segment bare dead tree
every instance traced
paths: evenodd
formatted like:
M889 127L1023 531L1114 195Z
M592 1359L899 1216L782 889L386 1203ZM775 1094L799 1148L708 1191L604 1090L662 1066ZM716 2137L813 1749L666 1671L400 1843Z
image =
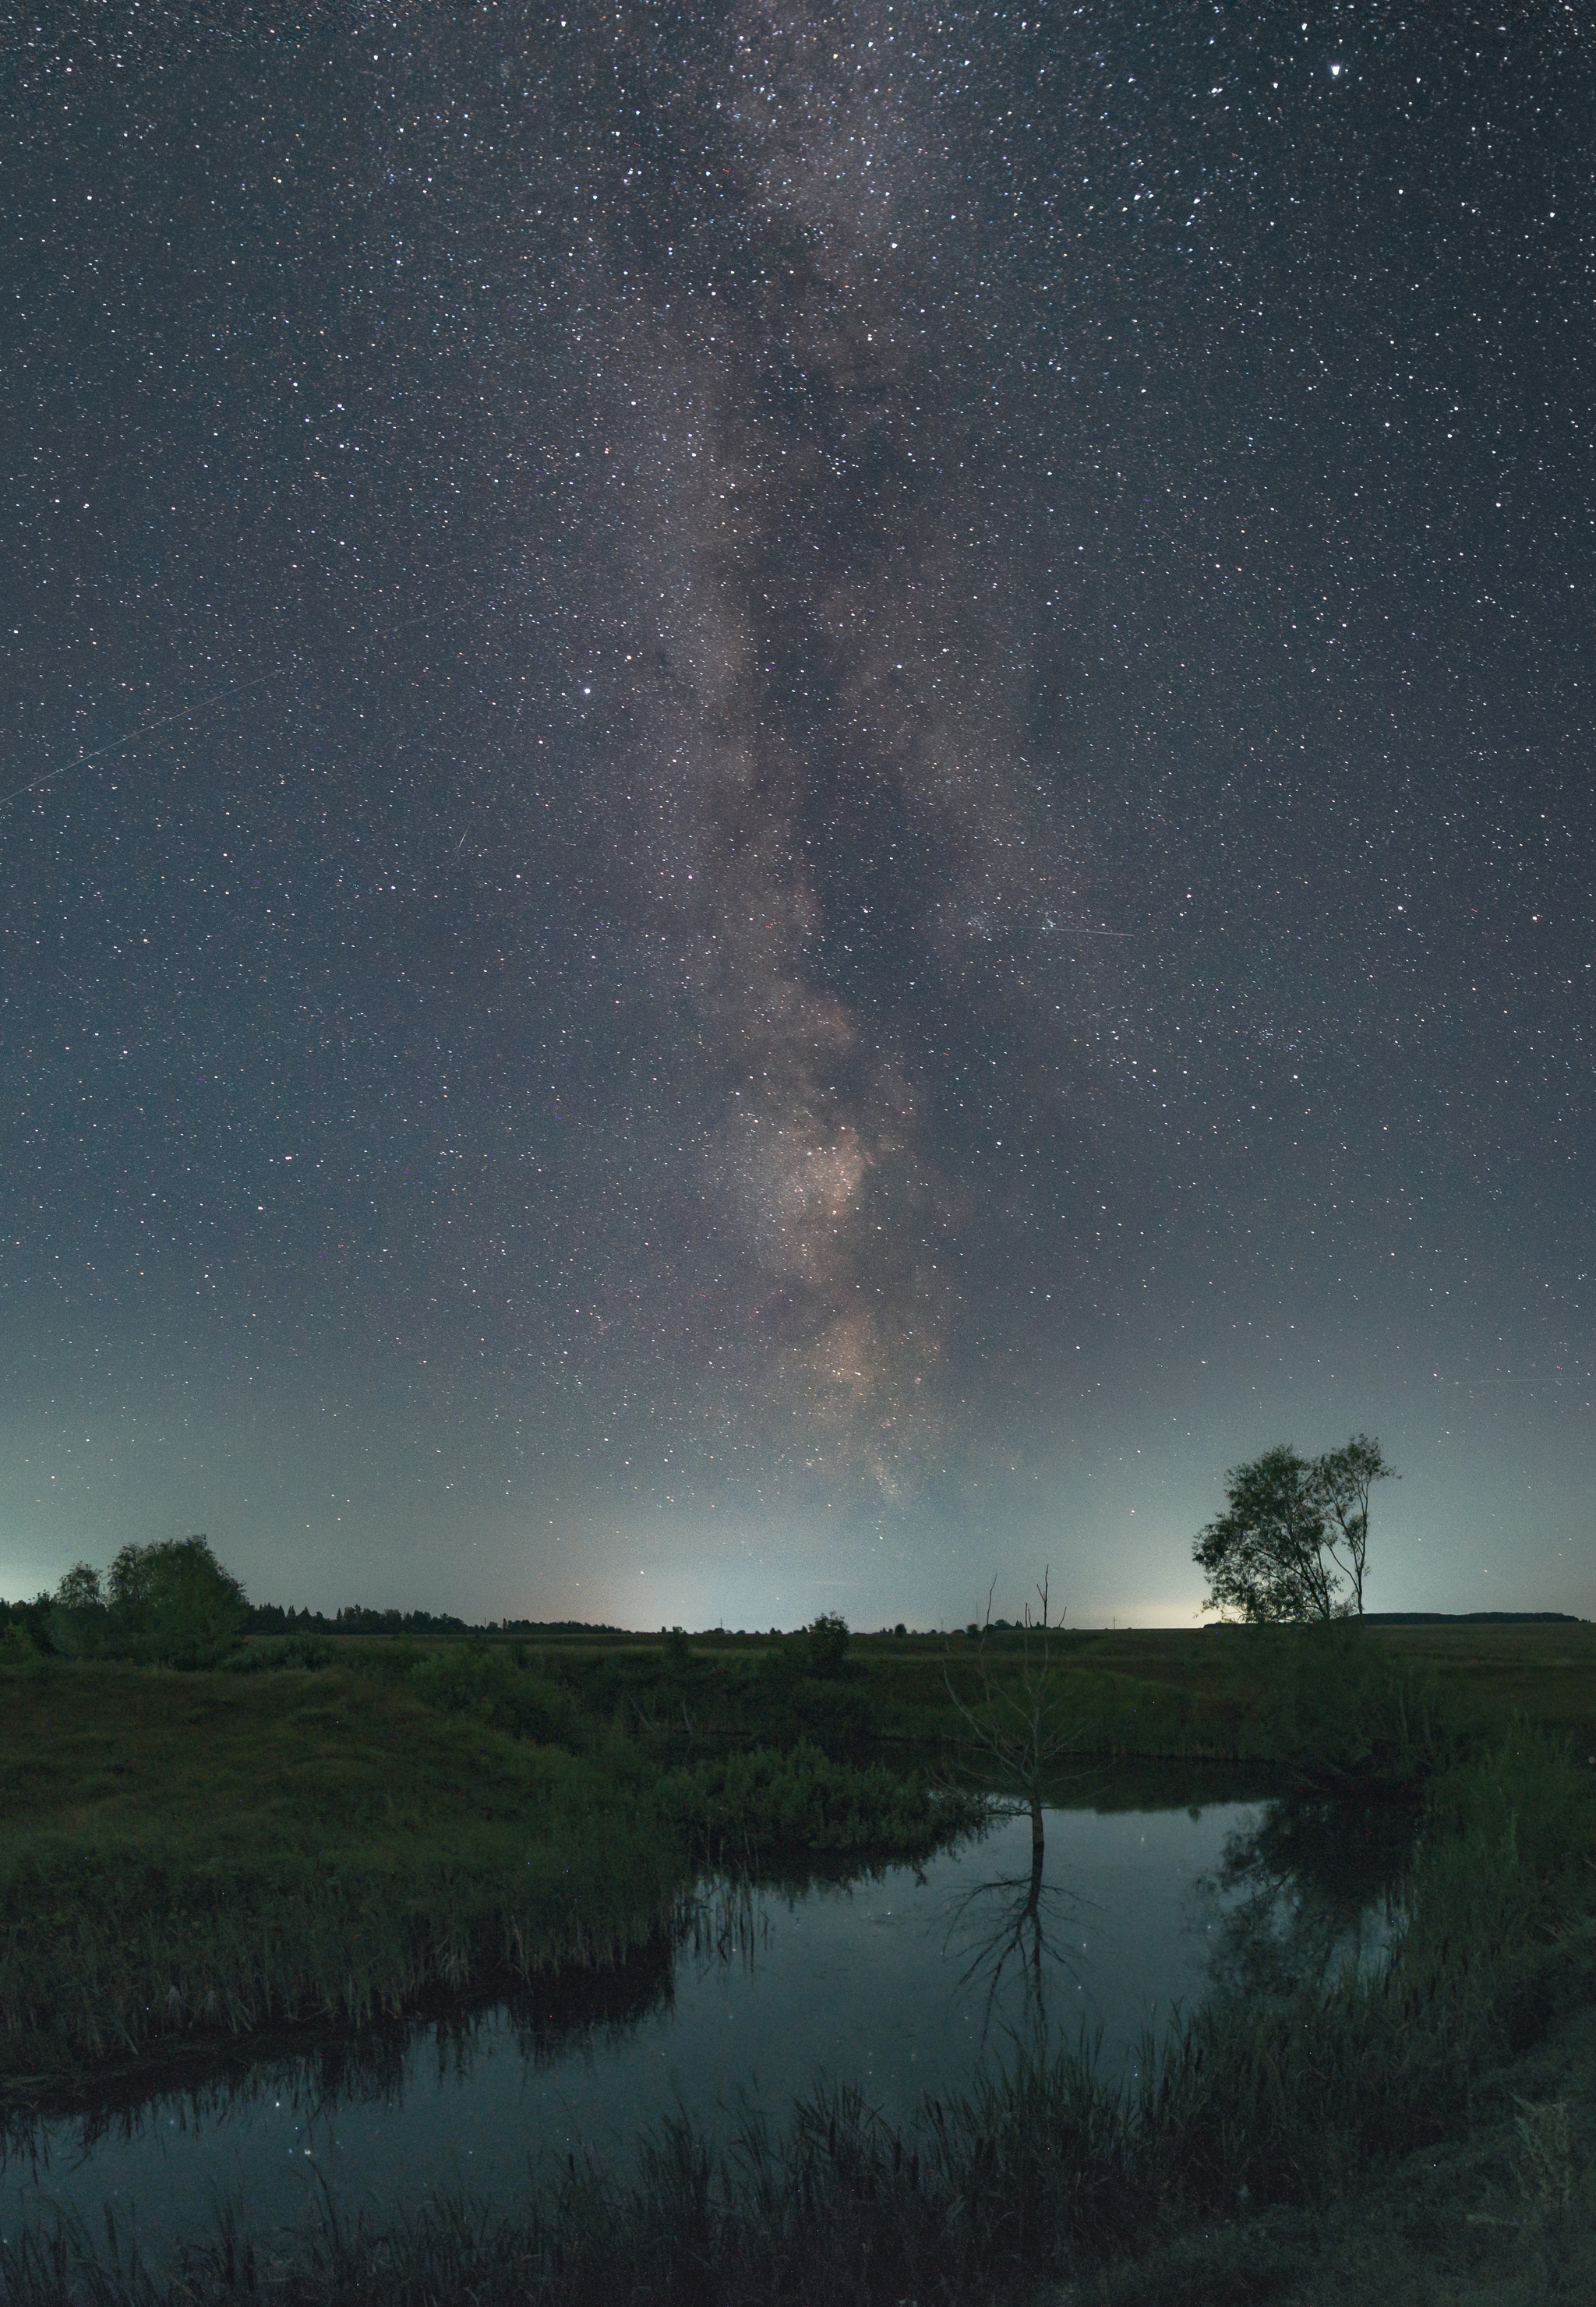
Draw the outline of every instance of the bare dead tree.
M1068 1611L1062 1608L1056 1622L1051 1616L1051 1567L1036 1589L1041 1615L1025 1606L1021 1627L1022 1647L1018 1676L998 1677L982 1659L980 1669L981 1696L974 1704L960 1697L945 1671L947 1694L965 1728L965 1780L997 1780L998 1805L1016 1816L1028 1811L1032 1823L1033 1877L1040 1887L1044 1844L1043 1788L1067 1754L1079 1748L1085 1726L1062 1711L1054 1646ZM981 1640L990 1632L994 1577L990 1587Z

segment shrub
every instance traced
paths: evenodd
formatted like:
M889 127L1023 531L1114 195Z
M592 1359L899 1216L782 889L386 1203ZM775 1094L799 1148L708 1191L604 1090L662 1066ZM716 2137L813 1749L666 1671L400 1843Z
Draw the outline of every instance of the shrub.
M782 1754L765 1747L670 1773L662 1782L659 1799L665 1814L712 1861L726 1854L757 1857L785 1851L922 1853L955 1833L970 1831L985 1815L980 1803L933 1797L918 1779L906 1779L880 1765L863 1768L833 1759L806 1740Z
M569 1745L578 1734L578 1714L570 1694L559 1683L518 1663L502 1650L454 1645L429 1654L410 1668L408 1682L426 1705L446 1713L468 1713L491 1727L540 1745Z
M819 1616L807 1629L807 1671L817 1678L834 1680L841 1678L847 1670L849 1628L841 1615L828 1613Z

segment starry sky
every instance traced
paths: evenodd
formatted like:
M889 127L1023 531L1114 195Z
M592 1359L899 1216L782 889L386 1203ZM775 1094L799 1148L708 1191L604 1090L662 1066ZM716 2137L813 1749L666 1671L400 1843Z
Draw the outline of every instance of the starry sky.
M0 56L0 1592L23 1594L124 1544L202 1530L256 1599L659 1625L942 1624L1017 1610L1045 1567L1075 1623L1194 1624L1205 1589L1189 1551L1233 1464L1284 1440L1311 1454L1367 1430L1403 1474L1376 1495L1369 1608L1592 1609L1592 390L1596 38L1576 7L1240 5L590 4L63 0L13 12Z

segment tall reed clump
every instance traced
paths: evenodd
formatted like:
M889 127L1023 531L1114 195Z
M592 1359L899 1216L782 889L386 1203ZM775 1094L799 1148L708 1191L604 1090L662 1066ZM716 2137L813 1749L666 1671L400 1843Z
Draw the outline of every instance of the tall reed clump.
M163 2288L124 2262L114 2270L68 2230L0 2247L4 2297L32 2307L72 2298L207 2307L255 2294L304 2307L474 2302L480 2307L866 2307L1030 2296L1043 2280L1095 2276L1126 2252L1235 2219L1240 2205L1317 2205L1406 2152L1456 2131L1484 2066L1529 2039L1564 1991L1590 1991L1593 1797L1585 1780L1543 1746L1521 1738L1437 1780L1408 1888L1406 1928L1386 1969L1309 1994L1206 2006L1146 2050L1128 2084L1104 2076L1085 2046L1029 2049L900 2132L875 2119L857 2091L823 2091L802 2105L780 2132L753 2114L719 2148L682 2120L646 2140L629 2176L562 2165L532 2200L500 2212L446 2201L381 2230L367 2218L342 2224L330 2203L295 2260L255 2259L235 2233L187 2252L182 2272Z
M608 1762L516 1742L471 1719L425 1711L412 1696L335 1674L243 1678L65 1668L31 1685L11 1716L21 1764L19 1782L0 1789L0 2081L39 2077L91 2061L134 2054L162 2037L201 2028L241 2032L282 2020L365 2020L479 1979L614 1959L662 1926L691 1871L685 1841Z
M137 2052L161 2037L202 2027L239 2033L275 2021L324 2018L361 2021L399 2011L433 1989L454 1990L493 1975L527 1976L553 1964L614 1960L662 1925L684 1874L679 1851L646 1821L597 1813L588 1826L570 1819L557 1844L501 1823L435 1833L412 1850L377 1843L348 1845L328 1864L303 1852L229 1857L206 1865L190 1848L167 1841L38 1844L7 1869L0 1898L0 2043L11 2075Z
M880 1766L861 1766L834 1760L811 1743L802 1741L784 1753L763 1747L668 1772L660 1781L656 1797L662 1812L690 1840L694 1851L710 1864L758 1860L796 1852L918 1857L960 1834L975 1831L985 1822L985 1809L977 1798L931 1791L922 1780Z

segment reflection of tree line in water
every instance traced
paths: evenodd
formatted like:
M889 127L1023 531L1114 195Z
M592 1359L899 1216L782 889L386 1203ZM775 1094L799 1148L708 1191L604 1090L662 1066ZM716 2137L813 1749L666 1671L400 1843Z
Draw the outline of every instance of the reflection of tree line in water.
M439 1994L416 2011L358 2026L305 2027L233 2045L204 2042L85 2085L65 2081L36 2097L28 2107L0 2110L0 2171L24 2162L39 2169L48 2158L42 2134L47 2125L73 2124L73 2152L80 2157L108 2139L132 2140L160 2116L194 2129L269 2099L284 2100L310 2123L358 2103L398 2104L416 2075L416 2053L431 2038L438 2079L468 2077L486 2036L512 2044L517 2057L536 2070L553 2064L579 2042L613 2045L649 2017L672 2008L676 1960L684 1951L725 1960L754 1945L759 1925L745 1886L725 1886L681 1899L667 1927L605 1966L564 1966L506 1992L502 1982L467 1994Z
M1336 1973L1386 1953L1405 1915L1403 1886L1420 1814L1415 1802L1362 1803L1299 1799L1270 1805L1256 1830L1229 1839L1220 1867L1203 1888L1220 1907L1210 1969L1215 1988L1257 1999L1278 2000L1329 1983Z
M309 2126L356 2104L399 2104L416 2080L416 2054L430 2039L437 2080L466 2080L489 2037L535 2070L549 2066L579 2045L615 2047L648 2020L672 2011L677 1961L753 1966L771 1934L763 1899L879 1882L890 1869L838 1862L724 1877L681 1899L667 1928L612 1966L562 1969L506 1994L502 1986L444 1999L403 2020L287 2035L247 2053L210 2044L99 2082L92 2094L64 2085L24 2112L13 2107L0 2121L0 2167L49 2167L47 2128L69 2123L74 2159L109 2140L133 2140L160 2119L194 2131L268 2100L283 2101ZM1277 1799L1267 1802L1257 1826L1229 1839L1220 1867L1197 1888L1220 1908L1210 1968L1215 1987L1271 1997L1327 1980L1336 1968L1385 1940L1394 1919L1417 1814L1411 1806ZM1082 1895L1067 1882L1047 1881L1044 1836L1035 1833L1027 1866L975 1882L955 1902L943 1944L961 1963L956 1992L980 1992L983 2045L1000 2012L1007 2035L1042 2049L1051 2038L1050 1994L1061 1983L1076 1988ZM1103 1813L1141 1807L1140 1789L1120 1789L1092 1771L1049 1785L1042 1807L1058 1816L1051 1797L1067 1794ZM1204 1801L1235 1799L1242 1788L1202 1787Z
M1220 1867L1196 1885L1200 1897L1215 1909L1209 1981L1218 1993L1274 2001L1330 1985L1338 1974L1388 1950L1404 1912L1401 1888L1413 1848L1419 1812L1412 1803L1348 1804L1287 1797L1267 1802L1257 1825L1228 1837ZM964 1960L958 1985L982 1991L982 2037L984 2044L999 2011L1006 1980L1020 1982L1021 2011L1005 2010L1005 2031L1040 2051L1051 2041L1050 1992L1060 1984L1079 1985L1077 1931L1085 1900L1068 1884L1046 1881L1044 1835L1033 1835L1029 1867L976 1883L957 1900L946 1941Z

